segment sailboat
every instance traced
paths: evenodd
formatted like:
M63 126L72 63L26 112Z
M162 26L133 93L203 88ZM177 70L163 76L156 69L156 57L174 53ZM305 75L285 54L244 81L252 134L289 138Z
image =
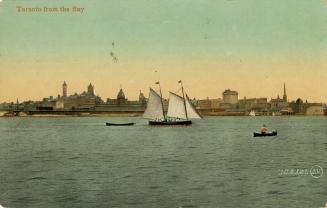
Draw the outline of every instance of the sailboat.
M149 125L169 125L167 126L174 125L192 125L192 121L189 119L198 118L202 118L200 114L199 114L191 103L189 98L185 92L184 94L184 89L181 81L178 82L181 84L182 96L172 92L170 92L169 98L168 111L165 116L162 94L160 85L159 81L155 83L159 85L160 95L151 88L150 87L149 97L146 109L143 115L143 118L149 119Z
M256 116L255 111L254 110L250 110L252 111L248 114L251 116Z

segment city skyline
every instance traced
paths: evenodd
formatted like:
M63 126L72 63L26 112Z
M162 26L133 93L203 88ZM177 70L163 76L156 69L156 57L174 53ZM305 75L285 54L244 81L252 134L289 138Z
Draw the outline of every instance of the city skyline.
M118 87L115 95L111 97L107 97L101 96L102 95L96 93L95 88L95 84L91 82L85 86L84 90L80 91L72 91L70 92L69 84L65 81L62 82L60 94L59 93L55 95L49 95L41 98L37 100L28 99L26 100L21 100L18 98L15 99L17 100L0 102L1 103L19 102L34 101L40 101L45 98L50 98L51 96L54 100L55 99L77 95L79 95L85 93L89 93L90 95L94 95L98 96L104 100L109 99L115 99L120 91L123 90L126 95L127 100L138 100L139 98L140 93L143 93L147 98L147 92L140 90L138 91L137 96L137 97L131 99L128 95L121 84L119 88ZM282 100L284 100L288 102L296 101L296 99L301 98L299 99L304 99L304 101L309 101L315 103L326 103L322 101L316 102L318 101L314 101L308 100L302 97L299 97L294 99L290 99L287 92L287 87L285 82L284 81L283 86L282 93L278 94L275 96L267 96L265 97L261 96L256 96L252 97L246 96L247 95L242 96L237 89L230 88L226 88L216 97L208 97L210 96L202 97L191 97L192 99L194 98L198 100L213 99L223 99L223 94L226 92L236 92L238 97L238 100L246 99L261 98L267 98L268 101L272 101L274 99L278 98ZM157 89L157 85L155 83L151 88L155 89L154 90L159 92L159 89ZM164 92L163 95L163 99L168 99L168 96L164 96ZM176 90L180 92L180 88ZM167 94L172 91L170 89Z
M283 93L282 84L287 83L289 100L300 98L314 102L327 102L326 92L327 86L327 62L326 57L327 29L325 21L327 17L327 7L325 1L252 1L169 1L158 2L145 0L135 2L130 0L121 2L113 1L88 1L82 0L75 2L60 1L56 2L31 0L27 2L2 1L0 7L0 103L21 100L39 100L50 95L56 96L61 93L60 85L64 79L69 85L69 93L84 92L86 84L93 83L97 94L104 98L114 98L121 84L129 99L137 99L140 90L147 95L149 87L153 87L158 78L162 84L164 97L168 97L168 91L174 91L178 89L177 81L182 79L189 95L199 99L220 97L222 92L228 88L239 91L239 97L261 97L274 98ZM17 6L31 7L40 6L76 6L85 7L83 14L65 14L19 13L15 10Z

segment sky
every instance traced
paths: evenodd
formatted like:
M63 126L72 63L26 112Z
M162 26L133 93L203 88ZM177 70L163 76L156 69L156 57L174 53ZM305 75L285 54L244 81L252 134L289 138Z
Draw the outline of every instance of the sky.
M0 5L0 102L32 100L40 100L44 97L62 95L62 84L65 80L68 85L68 94L82 93L90 82L95 85L95 92L104 99L116 97L121 85L129 100L137 99L140 90L148 95L149 86L157 89L154 83L160 79L164 97L168 97L168 91L176 92L179 88L178 80L183 80L184 86L189 96L199 99L222 97L222 92L226 89L238 90L239 98L267 97L268 99L283 95L283 85L286 81L288 99L294 100L299 97L312 102L327 102L327 0L161 0L126 0L122 1L104 0L1 0ZM83 13L75 12L18 12L17 6L26 8L79 7L84 8Z

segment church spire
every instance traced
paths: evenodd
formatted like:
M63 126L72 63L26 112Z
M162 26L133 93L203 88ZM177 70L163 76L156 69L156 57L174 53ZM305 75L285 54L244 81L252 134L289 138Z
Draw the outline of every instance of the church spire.
M285 81L284 84L284 92L283 99L286 103L287 101L286 88Z

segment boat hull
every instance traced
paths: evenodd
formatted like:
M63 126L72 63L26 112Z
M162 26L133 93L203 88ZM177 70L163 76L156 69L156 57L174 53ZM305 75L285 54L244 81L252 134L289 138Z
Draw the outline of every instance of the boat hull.
M191 125L192 123L192 121L191 120L187 120L185 121L149 121L149 125L154 126L180 126Z
M106 126L131 126L135 124L136 123L112 123L106 122Z
M262 133L254 132L253 135L255 137L260 137L273 136L277 136L277 131L273 131L273 132L266 133Z

